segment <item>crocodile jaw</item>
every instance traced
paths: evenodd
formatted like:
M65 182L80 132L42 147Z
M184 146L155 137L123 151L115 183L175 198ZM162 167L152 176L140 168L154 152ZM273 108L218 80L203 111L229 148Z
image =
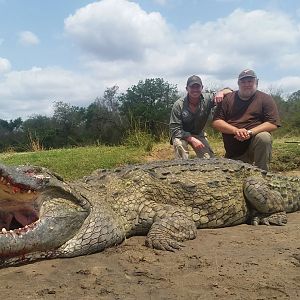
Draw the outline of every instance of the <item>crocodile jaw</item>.
M6 233L7 231L16 229L24 227L33 223L39 219L39 211L40 205L37 200L39 193L30 189L21 188L17 186L13 185L3 177L1 177L0 182L0 229L2 233Z
M0 233L0 257L4 259L18 256L22 256L29 253L38 252L49 252L54 251L74 236L80 228L88 215L88 210L78 205L71 201L67 201L63 198L54 198L48 199L49 195L46 193L41 193L36 199L36 201L42 203L39 212L33 215L33 211L10 212L10 216L13 216L20 223L18 227L19 228L7 230L3 227ZM32 213L29 217L28 218L28 213ZM11 224L15 224L15 222L11 222Z
M52 251L56 249L74 236L81 226L89 213L89 208L81 203L74 194L69 193L69 186L57 178L42 174L15 169L12 171L8 168L4 170L0 168L0 255L1 261L0 265L5 263L7 259L18 256L22 256L28 253L47 251Z

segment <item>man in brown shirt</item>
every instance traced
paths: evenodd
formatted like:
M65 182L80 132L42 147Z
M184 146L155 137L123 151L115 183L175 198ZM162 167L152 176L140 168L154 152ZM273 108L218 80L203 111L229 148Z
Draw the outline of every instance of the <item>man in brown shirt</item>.
M222 133L224 145L226 152L225 157L245 161L243 162L253 163L261 169L268 170L268 163L270 162L272 149L272 138L270 132L276 130L280 125L280 121L278 111L275 102L271 96L258 90L257 91L258 82L258 78L253 70L247 69L239 73L238 82L239 90L225 96L223 102L218 105L213 120L212 126Z

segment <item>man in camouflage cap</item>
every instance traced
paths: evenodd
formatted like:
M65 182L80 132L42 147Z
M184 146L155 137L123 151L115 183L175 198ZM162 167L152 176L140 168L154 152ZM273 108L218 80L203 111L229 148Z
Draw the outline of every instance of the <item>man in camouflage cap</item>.
M225 89L219 92L215 95L214 93L203 93L203 86L201 78L197 75L193 75L188 78L186 86L187 94L185 98L177 100L174 104L171 112L170 121L170 128L171 144L173 144L176 158L180 158L185 159L189 158L189 145L192 147L198 157L203 158L210 158L214 156L214 154L205 136L204 129L205 126L212 109L215 105L216 102L222 101L224 93L232 92L228 89Z

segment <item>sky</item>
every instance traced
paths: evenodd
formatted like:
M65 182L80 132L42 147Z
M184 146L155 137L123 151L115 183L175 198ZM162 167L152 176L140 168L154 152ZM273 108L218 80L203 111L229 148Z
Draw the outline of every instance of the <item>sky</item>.
M60 101L76 106L86 107L103 94L106 89L117 84L120 93L148 78L162 78L169 83L177 86L180 92L184 92L188 76L195 74L201 77L205 88L218 89L228 86L237 90L237 77L242 70L248 68L255 70L259 79L259 89L269 92L280 92L283 96L300 90L300 2L293 0L243 0L134 0L103 0L99 1L77 0L53 0L49 1L31 0L0 0L0 119L11 120L20 117L24 120L39 115L52 116L55 102Z

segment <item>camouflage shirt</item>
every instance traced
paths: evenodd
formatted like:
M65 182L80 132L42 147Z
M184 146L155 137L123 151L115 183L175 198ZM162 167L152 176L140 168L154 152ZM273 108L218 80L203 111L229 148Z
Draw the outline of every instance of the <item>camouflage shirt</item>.
M203 93L200 97L200 101L197 109L193 112L189 109L188 96L184 98L177 100L174 104L171 113L169 126L171 139L178 138L182 139L194 135L203 135L203 130L210 115L211 111L214 106L214 93Z

